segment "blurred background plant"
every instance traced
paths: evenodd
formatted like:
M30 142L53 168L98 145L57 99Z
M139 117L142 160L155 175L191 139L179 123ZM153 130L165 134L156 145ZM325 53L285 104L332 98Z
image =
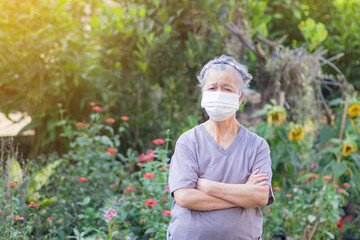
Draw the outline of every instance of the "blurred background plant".
M13 238L62 239L69 237L80 239L163 239L169 219L171 199L166 190L167 168L175 141L181 133L206 120L208 116L199 108L200 88L196 87L196 77L202 65L212 58L223 53L233 56L248 66L254 78L250 87L257 97L255 101L249 93L238 117L240 122L266 139L271 147L274 186L281 187L270 218L267 207L264 212L269 228L265 227L263 237L271 239L278 237L306 238L310 236L349 239L359 237L360 221L359 136L360 99L357 93L360 86L359 18L360 4L358 0L342 1L287 0L227 1L208 0L188 1L130 0L126 1L64 0L0 1L0 109L11 120L9 113L13 111L27 112L33 121L20 132L19 137L28 129L35 130L34 140L29 147L30 155L22 158L17 154L1 158L1 195L0 218L5 227L0 227L3 238ZM331 185L338 184L339 188L331 188L322 177L331 177ZM288 214L286 223L283 213L293 209L297 211L296 215ZM310 173L320 178L311 178L310 183L304 182ZM323 198L328 205L319 207L318 200ZM39 204L39 208L26 207L32 203ZM346 195L336 191L340 188L345 189ZM3 148L0 156L6 156ZM285 194L294 194L291 199Z

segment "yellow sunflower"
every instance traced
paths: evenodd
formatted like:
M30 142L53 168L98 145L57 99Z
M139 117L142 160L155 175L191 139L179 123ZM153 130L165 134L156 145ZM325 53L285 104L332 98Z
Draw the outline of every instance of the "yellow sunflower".
M350 117L354 118L358 116L359 114L360 116L360 104L355 103L355 104L350 105L348 109L348 113Z
M349 142L345 142L343 146L342 151L343 155L346 156L350 155L351 152L356 152L356 149L353 143Z
M292 131L288 132L288 136L289 140L292 140L296 142L300 141L304 139L304 132L303 128L299 125L295 125L291 130Z
M278 126L279 126L283 123L286 118L286 111L283 109L278 108L274 108L274 109L268 112L267 115L267 121L269 125L275 124L273 125Z

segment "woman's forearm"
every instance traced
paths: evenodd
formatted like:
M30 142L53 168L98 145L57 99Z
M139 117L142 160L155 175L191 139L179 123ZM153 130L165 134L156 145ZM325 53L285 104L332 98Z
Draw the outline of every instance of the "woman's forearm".
M178 205L184 208L188 208L193 210L204 211L208 211L226 209L234 207L238 207L236 205L225 200L212 196L209 195L199 190L191 188L183 188L185 189L180 189L175 191L174 194L175 200Z
M229 202L241 207L248 208L255 208L260 206L264 206L267 204L269 193L269 185L262 186L258 186L249 184L230 184L202 179L198 184L197 189L209 195Z

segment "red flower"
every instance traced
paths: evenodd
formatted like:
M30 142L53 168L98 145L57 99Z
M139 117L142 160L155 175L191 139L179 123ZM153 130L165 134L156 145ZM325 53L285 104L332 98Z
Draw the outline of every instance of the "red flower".
M129 121L129 117L127 116L122 116L119 118L123 121Z
M161 213L165 216L171 216L171 212L168 210L166 210Z
M319 179L319 176L315 173L313 173L313 175L312 173L310 177L315 179Z
M78 180L78 181L83 182L88 182L88 179L83 177L79 177Z
M278 191L282 190L278 187L274 187L273 190Z
M75 126L78 127L84 127L84 123L80 122L78 122L78 124L77 122Z
M140 160L141 161L151 162L152 160L151 161L151 156L149 155L143 155Z
M154 178L154 174L152 173L145 173L144 176L144 178L151 179L149 178Z
M134 190L134 188L133 187L129 187L124 190L127 192L133 192Z
M114 148L108 148L107 151L107 153L112 154L113 154L113 155L117 153L117 150Z
M165 196L164 197L163 196L161 200L163 201L166 201L167 199L167 197Z
M162 139L156 139L152 141L154 144L159 145L164 143L165 141Z
M300 174L303 174L307 172L304 170L300 170Z
M101 111L101 107L97 106L94 106L93 108L93 112L94 111L98 112Z
M344 189L338 188L337 191L342 194L345 194L346 191Z
M287 199L288 198L290 198L294 195L290 194L286 194Z
M342 229L344 225L342 218L341 216L340 219L338 221L337 227L340 229Z
M10 188L18 186L19 185L15 182L16 183L10 182L10 184L5 186L7 187L5 188Z
M347 215L345 218L345 219L347 222L351 222L352 218L352 216L351 215Z
M113 118L110 118L106 119L106 122L110 124L111 124L115 122L115 119Z
M30 207L34 207L38 208L39 206L39 204L34 204L36 203L32 202L28 205L26 206L28 207L32 208Z
M157 203L155 199L148 199L145 201L145 205L149 206L153 206L152 207L157 205Z
M170 163L169 164L168 162L167 167L170 168Z
M331 180L331 176L324 176L323 179L327 180Z
M170 191L169 186L167 186L166 189L168 191Z
M143 166L143 163L138 163L135 165L139 166Z
M304 179L304 182L309 183L310 183L310 180L308 179Z
M53 216L49 216L48 219L50 221L55 220L57 218Z
M89 105L93 107L97 105L96 104L95 102L90 102Z
M24 221L24 218L19 216L20 215L16 215L16 216L11 219L13 220Z
M343 186L347 188L348 188L352 185L348 183L344 183Z
M272 211L270 210L272 209L268 208L265 210L270 213Z
M334 184L333 186L334 188L338 188L340 187L336 184Z

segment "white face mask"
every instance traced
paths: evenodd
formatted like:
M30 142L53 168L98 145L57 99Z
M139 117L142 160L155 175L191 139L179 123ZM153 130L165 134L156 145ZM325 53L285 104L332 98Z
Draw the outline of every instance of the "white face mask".
M239 109L240 105L239 101L240 95L232 93L230 93L219 91L207 91L203 93L201 104L201 107L205 108L206 111L210 118L214 120L215 121L223 121L229 118Z

